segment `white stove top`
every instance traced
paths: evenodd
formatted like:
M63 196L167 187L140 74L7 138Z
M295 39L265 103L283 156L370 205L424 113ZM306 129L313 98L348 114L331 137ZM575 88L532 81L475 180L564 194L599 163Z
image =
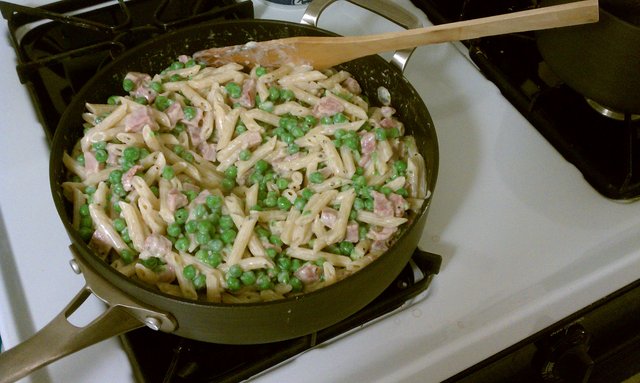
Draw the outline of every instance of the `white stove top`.
M432 114L440 144L440 173L420 248L443 255L443 267L426 294L408 308L338 340L308 352L283 365L253 379L258 382L308 381L439 382L532 334L640 277L640 204L622 204L605 199L588 185L579 172L559 155L501 95L495 86L481 75L453 43L417 48L404 73L417 89ZM0 332L6 349L22 342L56 316L83 285L83 279L69 269L68 239L50 197L48 170L48 147L25 87L19 83L15 70L15 54L8 41L6 21L0 27L0 66L6 69L0 73L0 109L3 145L0 154L0 211L5 230L0 230ZM37 382L133 382L130 365L117 339L111 339L67 357L23 380ZM340 2L329 7L319 25L342 34L372 33L395 28L348 3ZM261 0L254 0L257 17L299 21L304 8L267 5ZM94 299L74 321L82 323L103 309L101 303ZM395 2L412 11L428 24L425 15L407 0L400 0ZM15 1L33 7L47 1Z

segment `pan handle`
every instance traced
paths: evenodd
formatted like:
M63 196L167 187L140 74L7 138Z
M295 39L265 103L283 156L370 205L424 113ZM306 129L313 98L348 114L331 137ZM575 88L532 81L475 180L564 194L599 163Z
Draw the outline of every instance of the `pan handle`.
M346 0L352 3L379 15L407 29L419 28L423 26L416 16L402 8L388 2L380 0ZM321 14L328 6L337 0L314 0L308 6L302 18L301 23L316 26ZM396 51L390 61L402 71L403 71L409 59L415 48L411 48Z
M94 270L79 256L73 244L71 250L75 257L71 262L74 271L83 273L86 284L64 309L49 323L26 341L0 354L0 383L14 382L30 373L63 357L101 341L146 325L151 328L168 332L175 330L176 326L174 319L168 314L159 312L137 302L117 289ZM91 293L109 304L104 313L84 327L78 327L69 322L68 318L84 303Z

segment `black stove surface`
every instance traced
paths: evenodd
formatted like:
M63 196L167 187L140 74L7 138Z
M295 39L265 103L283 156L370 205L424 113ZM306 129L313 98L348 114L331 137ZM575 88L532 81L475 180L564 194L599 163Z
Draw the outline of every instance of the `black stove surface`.
M207 343L179 337L171 334L160 333L144 328L130 332L121 337L125 349L132 363L136 380L140 383L170 382L175 383L205 383L238 382L249 378L290 359L303 352L362 326L398 308L427 289L433 276L438 273L441 262L441 256L416 250L410 262L386 290L370 304L350 317L334 325L311 334L301 337L274 343L254 345L228 345Z
M576 166L593 188L606 197L617 200L634 200L640 197L640 153L640 120L633 120L629 114L622 120L616 120L602 115L589 105L583 96L574 91L554 75L544 62L538 50L534 33L520 33L479 39L462 42L469 48L469 56L487 78L493 82L503 94L554 147L567 160ZM434 24L438 24L535 8L537 0L515 0L509 1L487 0L411 0L415 5L423 10Z

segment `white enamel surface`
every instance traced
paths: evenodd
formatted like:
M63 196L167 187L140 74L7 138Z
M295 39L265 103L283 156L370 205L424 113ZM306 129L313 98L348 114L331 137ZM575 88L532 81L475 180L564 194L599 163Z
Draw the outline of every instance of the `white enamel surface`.
M479 73L453 43L417 48L404 74L418 90L433 116L440 144L440 172L426 228L420 243L421 248L443 255L444 262L428 293L420 297L409 307L345 337L308 352L253 379L258 382L308 381L435 382L446 378L482 360L638 278L640 271L640 205L614 203L597 194L584 180L578 171L561 157L500 94L496 87ZM0 152L0 211L6 232L0 234L0 333L6 348L25 340L55 316L84 284L69 268L68 240L50 197L48 174L49 149L25 87L19 83L15 70L16 59L3 21L1 25L0 62L5 70L0 73L0 108L3 148ZM111 339L68 357L23 380L33 382L133 382L130 365L117 339ZM396 27L343 1L329 7L319 26L344 34L376 33ZM304 8L276 6L254 0L257 17L298 21ZM89 318L103 309L94 299L80 314ZM408 1L395 1L416 13L426 24L427 18Z

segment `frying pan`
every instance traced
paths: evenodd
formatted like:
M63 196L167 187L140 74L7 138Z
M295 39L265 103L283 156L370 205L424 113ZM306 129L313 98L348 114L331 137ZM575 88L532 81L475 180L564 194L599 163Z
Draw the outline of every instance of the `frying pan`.
M69 206L63 197L61 183L67 179L62 160L63 153L68 152L82 135L81 116L87 102L104 102L110 95L122 93L121 82L128 71L158 73L181 54L188 54L205 48L245 43L249 40L266 40L297 35L329 36L335 34L312 26L278 21L248 20L207 23L163 35L128 51L98 72L76 95L60 120L53 140L50 163L50 181L54 202L70 239L74 270L83 273L87 284L61 313L32 338L0 355L1 383L19 379L35 369L104 339L144 326L201 341L228 344L255 344L273 342L306 335L334 324L356 312L377 297L396 277L408 262L422 234L430 202L429 198L401 231L401 237L382 255L362 270L334 284L310 293L277 301L246 304L217 304L173 297L147 285L122 275L92 252L71 224ZM344 64L339 67L352 73L367 94L375 96L377 87L384 86L389 90L399 118L404 122L407 133L415 136L418 149L425 159L428 193L433 192L438 170L438 147L436 135L430 114L416 91L403 76L401 69L378 56L372 56ZM108 304L105 313L84 328L77 328L66 320L92 292ZM317 20L318 16L333 0L315 1L307 10L306 20ZM391 5L371 1L351 0L384 15ZM416 19L411 15L395 10L405 21ZM405 51L396 61L402 66L409 54Z
M558 77L570 87L585 97L612 112L632 114L640 114L640 77L638 73L640 66L640 3L636 0L600 0L600 17L598 23L538 31L536 31L537 45L544 60ZM545 0L540 3L546 6L566 3L568 0Z

